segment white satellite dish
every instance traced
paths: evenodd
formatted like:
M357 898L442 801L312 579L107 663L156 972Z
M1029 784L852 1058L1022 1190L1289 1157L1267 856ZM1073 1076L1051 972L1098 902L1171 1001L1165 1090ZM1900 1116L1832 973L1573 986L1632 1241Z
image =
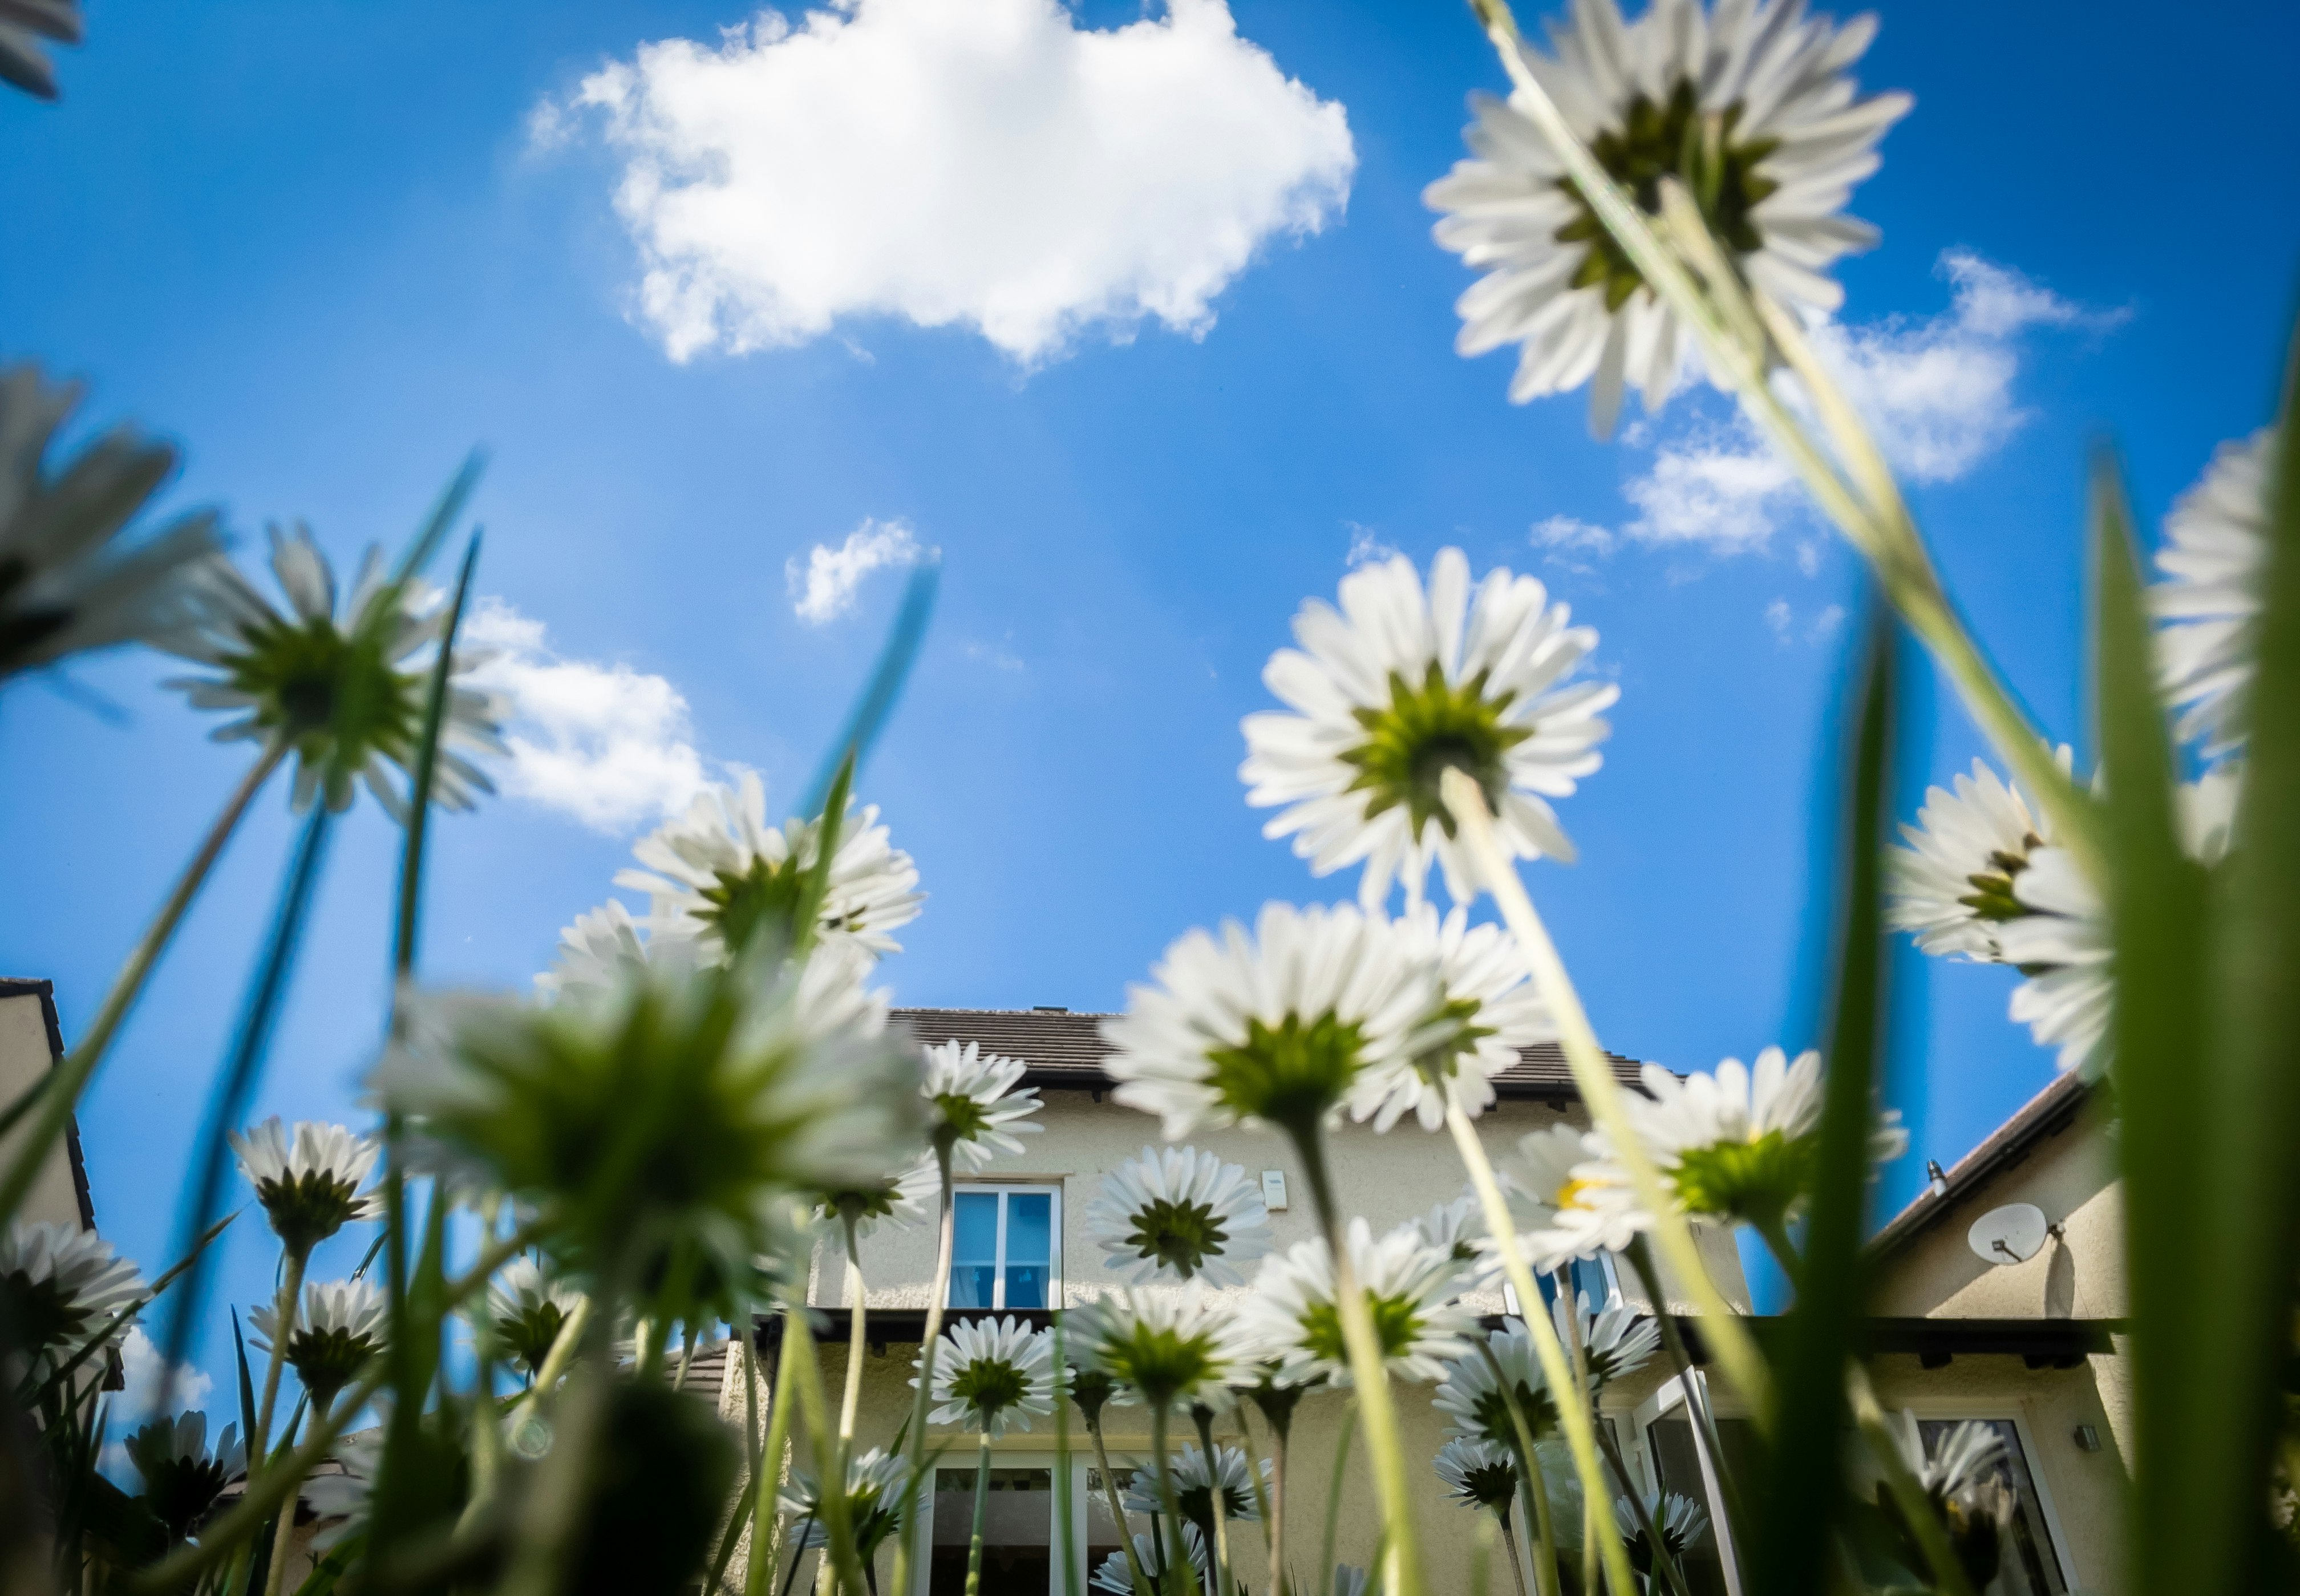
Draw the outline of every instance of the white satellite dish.
M1989 1264L2005 1266L2027 1261L2043 1249L2051 1228L2043 1211L2032 1203L2016 1203L1996 1208L1980 1216L1969 1229L1968 1242L1973 1252Z

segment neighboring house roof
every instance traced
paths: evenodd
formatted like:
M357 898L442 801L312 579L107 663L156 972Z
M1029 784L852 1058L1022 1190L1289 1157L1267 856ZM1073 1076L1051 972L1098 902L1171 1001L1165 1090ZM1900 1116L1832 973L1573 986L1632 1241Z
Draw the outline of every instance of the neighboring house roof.
M35 996L40 1004L52 1068L61 1068L65 1053L52 980L0 977L0 1000ZM65 1140L70 1168L83 1227L93 1232L96 1226L76 1114L67 1120Z
M1912 1243L1980 1185L2024 1159L2039 1143L2072 1126L2091 1094L2091 1087L2073 1072L2057 1077L1946 1172L1940 1187L1929 1186L1876 1233L1870 1244L1872 1255L1881 1261Z
M922 1044L931 1045L952 1040L978 1043L986 1051L1021 1060L1029 1068L1022 1084L1045 1089L1084 1090L1098 1093L1116 1085L1105 1069L1112 1049L1101 1035L1101 1022L1115 1016L1046 1008L1018 1010L897 1007L892 1016ZM1494 1078L1499 1097L1564 1101L1579 1097L1562 1050L1553 1043L1521 1050L1520 1061ZM1616 1076L1626 1084L1636 1084L1640 1066L1637 1060L1608 1054Z

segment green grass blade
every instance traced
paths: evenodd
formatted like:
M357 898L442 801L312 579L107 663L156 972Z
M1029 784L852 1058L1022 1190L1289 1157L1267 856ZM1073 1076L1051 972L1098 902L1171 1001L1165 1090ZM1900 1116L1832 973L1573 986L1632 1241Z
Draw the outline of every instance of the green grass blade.
M476 531L469 543L427 686L425 715L411 774L411 786L398 894L394 948L394 977L403 980L412 973L417 952L423 860L438 753L452 675L454 646L465 610L481 544L481 536Z
M851 760L858 768L890 713L914 660L931 615L939 577L939 560L930 558L912 568L900 609L868 682L811 787L801 814L822 813L830 789L842 765Z
M402 553L390 578L394 584L406 582L426 568L454 524L484 471L488 461L485 449L476 448L468 455Z
M1769 1451L1751 1589L1774 1596L1801 1596L1823 1590L1831 1563L1831 1537L1844 1517L1841 1440L1848 1423L1844 1374L1865 1295L1862 1250L1873 1102L1886 1013L1886 952L1881 927L1880 878L1887 822L1896 701L1893 628L1879 610L1851 685L1857 704L1844 792L1836 977L1829 1026L1821 1144L1796 1302L1785 1327L1773 1444Z
M2154 677L2154 650L2146 616L2129 506L2112 460L2096 461L2091 498L2096 590L2095 654L2096 714L2104 776L2118 1000L2110 1039L2120 1107L2134 1336L2135 1423L2138 1439L2134 1525L2138 1589L2174 1590L2174 1580L2196 1577L2225 1548L2204 1546L2205 1525L2227 1522L2225 1485L2193 1455L2211 1434L2200 1428L2195 1384L2206 1359L2195 1337L2211 1316L2197 1313L2198 1243L2213 1225L2196 1206L2203 1146L2206 1014L2203 999L2204 873L2182 853L2176 827L2173 752ZM2224 1589L2212 1579L2198 1579L2197 1590Z

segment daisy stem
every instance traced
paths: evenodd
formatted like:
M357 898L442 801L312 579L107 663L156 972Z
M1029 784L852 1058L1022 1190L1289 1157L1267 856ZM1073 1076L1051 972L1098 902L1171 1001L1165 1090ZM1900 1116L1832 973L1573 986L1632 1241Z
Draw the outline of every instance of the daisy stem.
M1336 1565L1335 1547L1340 1499L1346 1475L1349 1455L1357 1424L1357 1404L1353 1401L1347 1407L1336 1444L1335 1458L1329 1481L1321 1551L1321 1584L1312 1596L1322 1596L1332 1588Z
M250 804L288 751L282 745L269 746L242 778L150 926L121 967L90 1026L61 1065L46 1075L38 1113L18 1145L15 1159L0 1179L0 1225L13 1217L66 1126L78 1101L146 981Z
M981 1566L991 1454L991 1437L986 1429L979 1441L978 1469L973 1502L968 1564L964 1589L965 1596L979 1596Z
M1677 1284L1693 1298L1712 1352L1756 1418L1761 1433L1770 1433L1770 1376L1755 1344L1710 1277L1686 1217L1662 1183L1628 1112L1624 1098L1565 968L1518 875L1502 852L1483 791L1467 773L1456 768L1445 772L1440 791L1480 876L1494 896L1546 1006L1559 1027L1562 1044L1583 1101L1629 1176L1637 1201L1652 1218L1652 1234ZM1488 1202L1488 1217L1506 1262L1516 1257L1515 1233L1504 1207ZM1512 1276L1524 1304L1539 1301Z
M1469 1118L1457 1101L1447 1094L1446 1123L1481 1205L1486 1223L1504 1263L1505 1275L1517 1294L1545 1381L1549 1387L1587 1501L1604 1500L1607 1494L1590 1409L1581 1395L1588 1387L1569 1362L1538 1287L1519 1246L1515 1226L1492 1166ZM1638 1589L1616 1526L1609 1514L1598 1516L1595 1535L1584 1535L1585 1559L1593 1542L1617 1596L1634 1596ZM1535 1477L1538 1502L1546 1500L1546 1487L1538 1483L1538 1466L1529 1434L1522 1437L1529 1475ZM1554 1546L1549 1525L1544 1525L1544 1539ZM1508 1393L1511 1383L1504 1376L1501 1387Z
M1512 1428L1526 1511L1540 1542L1540 1560L1534 1565L1534 1584L1540 1596L1558 1596L1562 1588L1558 1564L1553 1511L1529 1418L1513 1382L1493 1351L1491 1336L1484 1336L1478 1344L1502 1398Z
M533 1420L539 1405L564 1376L580 1345L591 1315L593 1298L586 1293L567 1314L551 1346L506 1427L515 1441L524 1426Z
M857 1596L864 1589L847 1514L848 1500L843 1467L832 1472L838 1462L838 1447L829 1421L829 1409L806 1309L803 1305L787 1310L786 1344L795 1351L790 1368L801 1411L813 1442L823 1520L830 1540L827 1554L849 1596Z
M252 1468L259 1471L269 1464L269 1442L288 1345L295 1327L308 1252L298 1248L285 1251L281 1281L275 1301L272 1343L256 1420L256 1434L246 1450Z
M815 1521L815 1516L810 1512L803 1517L795 1534L793 1555L781 1590L780 1596L789 1596L795 1587L798 1571L807 1550L807 1537Z
M1854 1419L1928 1563L1940 1596L1974 1596L1973 1589L1946 1534L1934 1507L1922 1484L1908 1469L1863 1366L1855 1361L1847 1366L1846 1383Z
M1154 1475L1171 1542L1165 1555L1170 1596L1185 1596L1199 1588L1195 1568L1188 1559L1185 1528L1171 1475L1168 1437L1170 1403L1162 1400L1153 1404L1152 1441Z
M937 1258L923 1333L916 1396L909 1427L909 1478L905 1488L903 1523L911 1524L923 1475L925 1437L938 1341L945 1314L954 1244L954 1213L951 1148L946 1139L938 1135L934 1148L940 1184L940 1211ZM897 1536L895 1589L902 1596L910 1596L911 1535Z
M1518 1596L1529 1596L1524 1567L1517 1539L1511 1527L1509 1507L1505 1501L1495 1514L1511 1567Z
M1689 1353L1672 1314L1668 1312L1645 1237L1635 1236L1624 1254L1654 1309L1654 1315L1702 1444L1705 1446L1722 1498L1724 1521L1719 1531L1721 1540L1732 1540L1744 1521L1737 1484L1724 1464L1722 1445L1702 1381L1696 1376Z
M1763 1240L1794 1291L1799 1284L1802 1260L1779 1215L1773 1215L1762 1218L1751 1218L1749 1222Z
M1333 1263L1337 1315L1358 1399L1388 1534L1388 1576L1380 1582L1385 1596L1421 1596L1426 1588L1419 1554L1419 1537L1386 1364L1363 1292L1357 1279L1336 1202L1319 1126L1314 1120L1290 1129L1323 1228Z
M859 1407L866 1322L866 1291L860 1261L855 1221L850 1217L843 1219L849 1283L850 1316L847 1359L845 1374L838 1431L842 1459L851 1449Z
M1098 1416L1086 1420L1099 1474L1129 1571L1138 1592L1146 1592L1154 1588L1141 1564L1127 1526L1127 1517L1108 1456L1103 1430Z
M1670 1551L1653 1509L1629 1474L1618 1446L1602 1423L1597 1431L1610 1467L1637 1516L1654 1567L1661 1570L1673 1596L1691 1596L1680 1567Z
M771 1581L779 1549L775 1542L781 1518L775 1506L789 1440L796 1351L783 1336L777 1376L769 1392L769 1427L759 1468L754 1476L754 1551L746 1568L746 1596L764 1596ZM754 1361L755 1343L746 1355L746 1367ZM756 1380L756 1369L746 1367L746 1377Z
M1284 1423L1272 1422L1271 1444L1271 1471L1265 1517L1271 1596L1288 1596L1288 1573L1284 1560L1286 1489L1290 1420ZM1249 1478L1254 1478L1259 1468L1249 1450Z
M1192 1418L1198 1434L1210 1479L1209 1509L1212 1524L1218 1596L1233 1596L1235 1583L1230 1566L1227 1527L1226 1492L1221 1484L1217 1452L1212 1432L1212 1410L1201 1403L1193 1403Z

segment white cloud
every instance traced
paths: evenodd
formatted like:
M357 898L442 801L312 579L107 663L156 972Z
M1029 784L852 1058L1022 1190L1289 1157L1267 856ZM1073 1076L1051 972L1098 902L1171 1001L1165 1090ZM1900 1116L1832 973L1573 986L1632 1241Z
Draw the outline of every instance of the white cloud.
M796 617L812 625L822 625L853 610L862 580L880 568L915 564L929 552L922 549L910 526L900 519L882 522L867 517L837 548L820 544L813 546L804 562L795 555L787 562L786 575Z
M1802 631L1804 642L1817 644L1826 642L1835 636L1847 617L1844 605L1833 603L1825 605L1814 614ZM1788 647L1797 637L1795 611L1786 598L1777 598L1767 605L1762 613L1764 622L1781 647Z
M480 685L508 694L512 705L505 737L512 759L502 783L507 794L560 810L593 829L615 835L684 807L706 781L704 761L693 744L688 702L664 677L636 671L629 666L562 658L548 647L545 626L496 598L483 598L463 629L464 641L499 651L474 677Z
M978 640L970 640L962 645L962 654L969 660L989 665L1002 671L1022 672L1026 668L1023 661L1002 644Z
M1353 569L1372 563L1385 561L1396 557L1400 551L1380 536L1377 528L1353 521L1345 520L1344 524L1351 532L1352 537L1346 558L1347 566Z
M124 1446L124 1437L144 1423L146 1415L156 1411L166 1415L199 1407L212 1387L212 1378L188 1362L174 1365L172 1380L166 1358L140 1326L131 1326L120 1346L125 1388L110 1398L112 1440L101 1450L99 1466L117 1481L129 1484L138 1479ZM212 1446L225 1419L213 1414L209 1442Z
M1789 634L1793 620L1792 608L1785 598L1778 598L1767 605L1763 614L1764 622L1785 646L1789 639Z
M1847 325L1826 320L1810 329L1813 346L1847 397L1863 415L1888 460L1906 481L1921 485L1954 481L1970 474L2032 418L2013 398L2024 335L2039 328L2112 327L2123 317L2076 306L2019 274L1964 250L1942 254L1936 272L1952 285L1952 304L1938 315ZM1645 544L1700 544L1724 553L1762 547L1803 499L1796 478L1745 420L1727 426L1698 425L1659 444L1650 466L1624 486L1639 514L1625 531ZM1783 394L1797 403L1796 388L1784 378Z
M1084 29L1057 0L840 0L793 21L771 10L706 43L678 38L647 44L583 80L568 110L596 110L624 165L615 201L644 261L637 309L676 362L717 347L734 353L810 341L844 318L886 313L926 327L963 325L1025 363L1053 357L1084 328L1105 323L1121 337L1146 318L1196 336L1213 322L1212 300L1272 236L1314 234L1343 209L1356 160L1344 108L1284 75L1265 50L1239 38L1224 0L1171 0L1165 17L1109 29ZM564 139L566 111L547 105L529 119L539 148Z

